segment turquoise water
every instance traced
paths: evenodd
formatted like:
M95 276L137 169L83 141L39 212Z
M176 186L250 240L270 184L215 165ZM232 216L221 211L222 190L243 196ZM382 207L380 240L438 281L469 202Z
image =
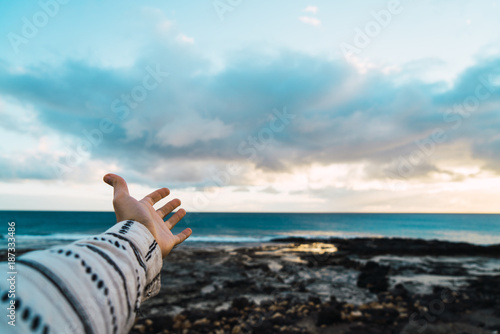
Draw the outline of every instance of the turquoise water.
M268 241L277 237L293 236L326 238L332 236L349 238L361 236L392 237L403 237L467 242L477 244L489 244L500 243L500 215L488 214L371 214L345 213L305 214L287 213L190 213L175 227L174 232L179 232L184 228L189 227L193 229L193 235L188 239L190 243L199 242L257 242ZM113 212L45 212L23 211L0 211L0 220L4 227L0 227L0 234L5 236L8 227L7 222L16 221L16 240L18 248L43 247L59 243L72 241L90 235L101 233L114 224L115 217ZM6 247L6 241L0 245L2 249Z

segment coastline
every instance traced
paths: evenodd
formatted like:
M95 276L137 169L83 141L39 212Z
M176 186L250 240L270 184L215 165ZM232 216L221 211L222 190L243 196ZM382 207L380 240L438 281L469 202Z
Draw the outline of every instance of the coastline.
M317 239L281 238L265 243L234 244L192 243L177 248L165 259L161 275L162 288L159 294L142 305L131 333L332 333L498 333L500 329L500 245L483 246L464 243L417 239L387 238ZM6 254L1 250L0 259L5 260Z
M166 258L162 271L162 289L159 295L143 304L132 333L390 333L447 333L451 332L492 333L500 331L500 245L480 246L462 243L393 238L370 238L318 240L287 238L257 245L223 245L207 247L179 247Z

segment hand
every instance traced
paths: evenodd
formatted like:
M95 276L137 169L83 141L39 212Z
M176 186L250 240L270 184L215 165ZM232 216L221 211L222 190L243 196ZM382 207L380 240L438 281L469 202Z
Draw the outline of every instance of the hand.
M177 235L172 234L171 229L184 217L186 213L184 209L180 209L165 222L163 219L182 203L179 199L173 199L158 210L154 209L153 205L162 199L168 196L170 192L168 188L163 188L156 190L139 201L129 195L127 184L123 178L114 174L108 174L104 176L103 181L114 187L114 194L113 205L118 222L126 220L133 220L145 225L154 237L160 248L164 259L169 254L173 247L181 243L191 235L192 230L187 228Z

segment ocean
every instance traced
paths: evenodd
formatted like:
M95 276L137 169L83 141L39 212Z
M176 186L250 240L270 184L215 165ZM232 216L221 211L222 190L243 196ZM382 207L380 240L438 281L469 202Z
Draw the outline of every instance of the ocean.
M173 229L176 234L188 226L193 230L192 236L186 241L186 245L238 243L257 243L290 236L310 238L321 238L338 237L343 238L366 237L400 237L457 241L483 245L500 244L500 214L416 214L350 213L187 213L186 217ZM114 212L18 211L0 211L0 249L7 249L6 235L8 231L8 222L15 221L16 249L43 248L73 241L92 235L101 233L115 223Z

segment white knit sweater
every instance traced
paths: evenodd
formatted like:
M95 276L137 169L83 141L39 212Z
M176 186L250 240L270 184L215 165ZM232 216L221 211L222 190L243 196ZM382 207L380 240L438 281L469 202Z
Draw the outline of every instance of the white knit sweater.
M16 279L15 299L9 291L9 280L11 270L6 262L0 263L0 309L0 333L127 333L133 325L140 304L145 300L157 294L160 289L160 273L162 265L161 251L154 238L145 226L135 221L124 221L115 225L102 234L75 242L65 246L55 247L45 250L29 252L16 259L15 264ZM10 325L11 320L8 316L11 299L15 305L15 326Z

